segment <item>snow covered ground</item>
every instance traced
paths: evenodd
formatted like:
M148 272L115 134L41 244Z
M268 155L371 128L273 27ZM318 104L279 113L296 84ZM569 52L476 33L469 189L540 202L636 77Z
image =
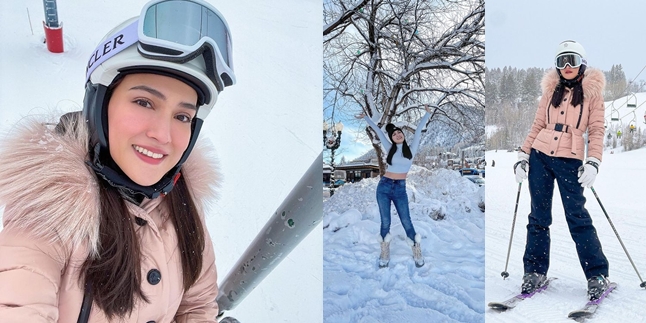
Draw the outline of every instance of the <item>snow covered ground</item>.
M487 168L486 213L486 302L500 301L519 293L523 272L522 256L524 252L527 218L530 211L530 199L526 180L522 186L508 271L510 278L503 280L500 273L504 271L518 185L515 181L512 168L517 159L517 154L499 150L486 152L486 159L489 165L495 160L496 166ZM586 303L586 280L577 258L575 247L568 230L557 187L554 193L553 208L553 223L550 228L552 241L549 276L558 277L545 292L521 303L514 309L500 314L487 308L485 318L487 323L546 322L552 323L573 322L566 315ZM646 148L633 151L611 154L606 151L594 187L642 277L646 274L646 248L643 238L646 222L643 200L643 182L646 177ZM640 281L622 248L592 192L587 188L584 194L587 199L586 208L590 212L603 247L604 252L610 263L610 279L618 284L618 288L612 292L594 317L585 322L646 322L646 291L639 287Z
M204 124L201 136L210 139L216 149L223 176L219 199L213 203L213 212L207 215L207 224L214 242L220 282L224 278L247 247L321 151L320 134L322 104L321 37L321 1L276 0L271 2L208 0L226 17L233 34L233 59L238 83L224 91ZM112 28L128 18L138 15L147 0L58 1L59 19L63 24L65 54L50 54L43 43L43 2L39 0L20 1L0 1L0 84L0 132L11 131L11 126L26 115L41 114L50 115L53 110L65 111L80 110L84 93L84 78L87 61L100 39ZM319 225L237 308L228 313L244 322L322 322L322 229ZM33 29L32 36L28 11Z
M405 241L405 233L393 206L391 233L394 237L391 243L391 260L388 268L378 269L380 217L375 196L378 178L365 179L357 183L347 184L337 191L332 198L324 201L324 265L324 316L326 322L380 322L484 322L484 215L477 205L484 197L484 188L480 188L454 171L443 169L432 171L414 165L408 177L407 186L412 220L416 230L422 237L422 249L426 264L421 268L415 268L411 249ZM444 214L445 218L438 221L431 219L430 214Z

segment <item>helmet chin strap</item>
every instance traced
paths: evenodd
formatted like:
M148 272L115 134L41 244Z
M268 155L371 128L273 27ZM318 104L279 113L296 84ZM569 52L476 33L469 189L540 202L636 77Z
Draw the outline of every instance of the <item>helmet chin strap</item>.
M96 144L93 150L93 156L92 161L86 161L86 164L92 168L98 176L102 178L111 186L115 187L123 198L139 206L144 198L153 199L158 197L162 194L166 194L170 192L175 184L177 175L179 172L181 164L177 165L163 176L158 182L150 186L143 186L136 183L129 178L110 157L106 157L109 159L106 164L101 161L101 148L100 144Z

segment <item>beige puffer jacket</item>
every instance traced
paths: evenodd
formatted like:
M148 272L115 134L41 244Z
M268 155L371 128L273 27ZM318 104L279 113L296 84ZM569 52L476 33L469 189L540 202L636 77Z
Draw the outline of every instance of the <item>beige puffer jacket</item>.
M96 179L93 173L85 164L87 142L68 136L61 136L53 132L52 127L36 121L30 121L23 126L13 128L9 137L3 137L0 146L0 204L6 205L3 217L4 228L0 233L0 323L77 322L84 293L83 287L79 280L79 269L89 252L96 252L98 245L99 204ZM140 207L128 202L142 250L141 268L142 290L151 303L139 302L126 322L166 322L215 322L218 309L215 299L218 291L213 245L207 231L201 276L193 286L184 294L181 262L177 246L177 238L164 201L162 197L152 200L145 200ZM204 147L196 147L181 170L202 215L205 203L215 197L214 185L216 177L212 158L207 158ZM108 322L102 311L96 306L92 306L89 323Z
M545 74L541 82L542 94L532 127L521 149L529 155L531 147L550 156L572 158L583 160L586 156L584 152L585 144L583 134L588 130L588 143L587 156L602 160L604 130L604 103L602 94L605 86L605 78L602 71L587 67L582 82L584 97L583 104L576 107L571 105L572 91L566 90L562 103L557 109L550 105L553 92L559 82L559 77L556 70L552 69Z

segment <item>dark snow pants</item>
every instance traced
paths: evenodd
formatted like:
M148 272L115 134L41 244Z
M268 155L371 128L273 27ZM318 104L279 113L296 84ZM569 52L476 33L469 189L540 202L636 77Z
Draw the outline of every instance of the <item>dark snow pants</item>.
M546 275L549 267L550 237L549 227L552 222L552 201L554 189L554 179L558 184L567 222L571 236L575 243L580 263L587 278L601 274L608 276L608 262L604 254L590 215L584 206L586 200L583 194L584 189L578 182L578 167L582 165L582 161L576 159L556 157L551 157L532 148L529 160L529 170L528 179L531 198L531 211L527 228L527 239L525 252L523 260L525 273L535 272Z

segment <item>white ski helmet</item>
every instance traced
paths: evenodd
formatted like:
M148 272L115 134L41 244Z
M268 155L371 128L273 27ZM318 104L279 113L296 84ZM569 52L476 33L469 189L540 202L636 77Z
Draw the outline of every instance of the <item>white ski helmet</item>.
M584 63L582 64L586 64L586 58L587 60L586 52L583 46L579 43L575 41L571 40L567 40L562 42L558 45L556 50L555 57L565 53L574 53L580 55Z
M90 57L86 72L86 90L83 108L83 115L89 128L90 138L90 166L113 186L129 193L129 197L138 200L142 197L134 198L137 193L151 199L171 190L181 167L188 157L197 139L204 119L210 112L224 87L236 84L232 62L230 33L225 19L213 6L201 0L153 0L144 6L141 15L125 21L106 34ZM107 116L107 108L115 83L127 74L150 73L172 77L186 83L196 91L198 98L196 115L192 122L189 144L179 161L158 183L146 187L136 184L123 173L112 159L109 152Z

